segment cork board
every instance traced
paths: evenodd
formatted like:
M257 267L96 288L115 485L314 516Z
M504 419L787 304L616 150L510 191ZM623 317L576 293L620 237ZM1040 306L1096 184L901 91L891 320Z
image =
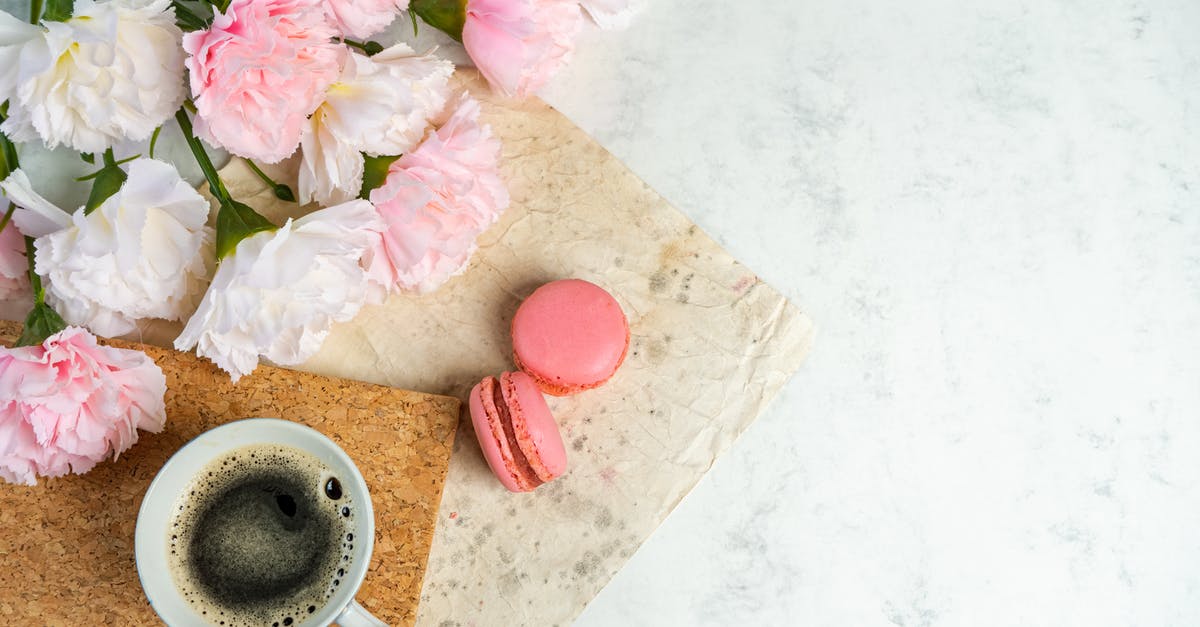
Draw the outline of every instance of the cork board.
M587 279L611 291L629 317L632 339L626 362L609 384L571 397L548 399L567 446L568 470L565 476L529 494L511 495L491 476L469 425L460 430L451 460L416 624L431 627L568 625L766 406L805 359L814 335L813 323L802 310L764 282L563 115L537 99L518 101L495 96L475 71L458 70L454 84L482 101L482 118L502 141L501 171L512 196L512 205L483 236L466 272L429 295L395 294L381 306L365 306L355 319L335 326L320 352L298 370L465 398L470 387L484 376L513 368L507 328L520 301L545 281L569 277ZM314 209L281 202L238 158L220 171L232 194L278 222ZM180 326L162 321L144 321L132 338L169 347ZM277 180L295 183L295 158L264 169Z
M484 376L513 368L508 328L518 304L543 282L568 277L587 279L611 291L628 316L632 335L627 360L609 384L571 397L548 399L567 446L568 470L563 477L528 494L509 494L489 472L469 425L459 430L416 622L423 627L520 626L568 625L764 408L803 361L813 340L814 326L802 310L764 282L562 114L538 99L517 101L495 96L473 70L458 70L457 85L482 100L482 118L502 141L501 167L513 204L483 237L467 271L429 295L396 294L381 306L366 306L353 321L336 325L321 351L300 369L462 397ZM233 192L279 217L297 210L272 200L271 192L236 158L222 172ZM286 162L271 172L292 181L295 164Z
M248 417L280 417L305 424L332 438L356 461L370 489L376 517L376 540L370 568L357 600L390 625L413 624L460 410L459 400L265 366L235 385L209 362L173 350L113 340L109 345L144 350L163 370L167 379L167 424L162 434L141 434L138 442L115 462L103 463L87 474L40 481L38 487L0 485L0 624L18 625L146 625L158 622L139 585L134 559L134 533L138 508L151 480L170 455L203 431L227 422ZM0 344L11 345L19 334L20 324L0 321Z

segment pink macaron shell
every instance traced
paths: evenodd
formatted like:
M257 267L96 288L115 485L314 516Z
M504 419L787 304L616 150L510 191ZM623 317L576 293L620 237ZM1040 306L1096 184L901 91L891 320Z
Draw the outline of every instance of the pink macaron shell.
M509 410L517 440L529 463L542 482L548 482L561 475L566 470L567 464L565 449L557 423L551 413L544 397L535 382L524 372L503 373L501 377L502 393Z
M469 397L469 407L473 425L481 450L488 465L493 473L505 488L513 492L525 492L534 489L523 480L513 462L506 438L503 433L498 412L491 400L492 392L492 385L500 385L492 376L473 387Z
M541 286L521 304L514 317L511 329L515 360L520 368L535 378L543 391L557 395L568 394L600 385L613 375L623 360L629 343L629 329L627 320L618 302L605 290L589 282L577 279L564 279Z

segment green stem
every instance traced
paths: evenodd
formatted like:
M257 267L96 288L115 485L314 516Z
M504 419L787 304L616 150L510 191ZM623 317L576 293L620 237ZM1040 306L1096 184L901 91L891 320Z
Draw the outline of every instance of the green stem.
M246 205L233 199L225 187L199 139L195 137L192 125L185 109L181 108L175 116L183 134L209 184L210 192L218 199L220 206L217 216L216 241L216 256L218 261L234 252L239 242L255 233L274 230L278 227Z
M28 270L28 275L34 298L35 306L44 304L45 294L41 279L35 270L35 252L34 238L30 237L25 237L26 250Z
M7 210L2 219L0 219L0 233L5 229L10 222L15 211L16 207L15 203L10 202Z
M41 17L43 10L43 0L31 0L30 7L30 16L29 20L31 24L37 24Z
M296 198L290 187L284 184L277 183L264 172L250 159L243 159L258 178L271 187L276 197L287 202L295 202Z
M149 154L149 158L153 159L155 154L155 150L158 139L162 130L162 126L161 125L153 131L150 141L148 150Z
M383 45L374 41L360 42L348 39L343 39L342 42L347 45L363 51L368 56L372 56L383 51Z
M11 172L15 169L10 161L10 156L7 149L9 142L0 133L0 181L6 179Z
M4 134L0 133L0 181L5 179L15 170L19 167L18 156L16 152L15 146ZM0 113L0 123L5 122L6 116Z
M175 117L188 144L209 185L211 193L224 205L232 200L227 190L219 177L213 164L200 141L194 134L191 122L185 110L182 108L176 112Z
M45 303L45 292L40 277L35 270L35 252L34 239L30 237L25 237L26 251L29 277L35 301L34 306L26 318L21 336L20 336L14 346L32 346L41 345L49 337L63 330L67 325L55 310Z

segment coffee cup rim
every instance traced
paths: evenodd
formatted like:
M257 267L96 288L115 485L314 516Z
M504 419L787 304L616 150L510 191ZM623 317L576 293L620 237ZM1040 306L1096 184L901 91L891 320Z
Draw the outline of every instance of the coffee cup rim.
M165 623L174 627L202 626L212 624L195 613L179 592L167 567L167 534L179 493L169 493L168 482L181 488L191 484L198 472L214 459L232 450L252 445L281 445L295 447L313 455L335 470L344 487L353 489L356 496L354 530L356 538L354 557L337 590L319 610L296 621L293 627L330 624L352 601L366 575L374 545L374 514L368 487L357 465L337 443L319 431L301 423L275 418L257 417L232 421L198 434L170 456L158 471L143 496L135 529L135 559L139 582L151 607Z

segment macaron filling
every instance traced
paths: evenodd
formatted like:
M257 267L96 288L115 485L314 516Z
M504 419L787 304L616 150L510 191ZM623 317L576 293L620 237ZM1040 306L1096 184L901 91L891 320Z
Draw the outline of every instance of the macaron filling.
M501 382L500 389L502 390L507 412L512 418L509 422L523 457L533 472L538 484L550 481L558 476L543 464L540 454L528 429L520 404L515 381L512 374L506 372L501 375Z
M507 453L506 458L511 459L512 463L510 470L519 487L525 490L531 490L541 485L543 481L530 463L525 451L520 445L513 422L513 416L506 401L503 389L503 384L499 384L495 378L488 378L482 395L485 403L490 400L492 407L487 409L494 409L496 419L492 426L494 431L498 423L503 435L502 450L507 446Z

